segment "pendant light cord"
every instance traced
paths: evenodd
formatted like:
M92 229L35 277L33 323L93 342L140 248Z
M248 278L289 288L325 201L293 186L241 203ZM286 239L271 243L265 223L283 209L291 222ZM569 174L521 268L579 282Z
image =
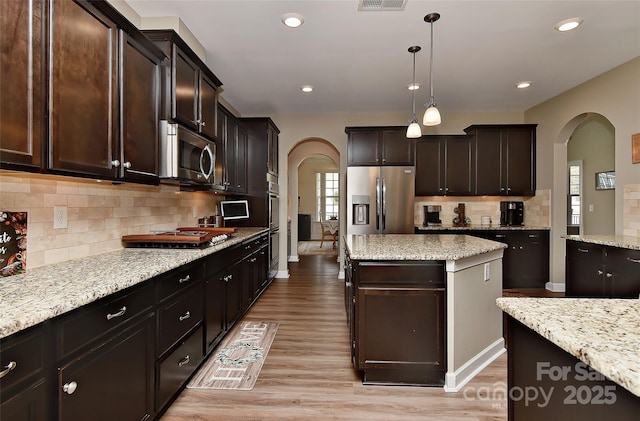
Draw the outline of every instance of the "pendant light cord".
M431 37L430 44L430 99L429 101L431 105L434 105L433 82L433 43L434 45L433 38L433 22L430 22Z
M413 52L413 76L412 103L412 122L416 121L417 120L416 116L415 105L415 91L417 90L415 81L416 79L415 75L416 61L416 52Z

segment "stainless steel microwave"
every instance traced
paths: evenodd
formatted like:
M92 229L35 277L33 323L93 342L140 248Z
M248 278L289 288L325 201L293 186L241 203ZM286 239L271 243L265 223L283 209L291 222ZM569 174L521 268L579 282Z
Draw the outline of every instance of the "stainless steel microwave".
M215 143L177 124L162 120L160 124L160 143L159 148L160 160L159 164L160 178L172 180L183 183L204 184L215 184Z

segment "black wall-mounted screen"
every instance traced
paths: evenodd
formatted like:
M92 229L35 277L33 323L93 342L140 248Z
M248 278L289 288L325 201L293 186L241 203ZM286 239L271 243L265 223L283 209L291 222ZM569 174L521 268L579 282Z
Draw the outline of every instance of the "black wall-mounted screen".
M225 220L246 219L249 218L249 209L247 200L239 200L235 201L224 201L220 202L222 216L223 216Z

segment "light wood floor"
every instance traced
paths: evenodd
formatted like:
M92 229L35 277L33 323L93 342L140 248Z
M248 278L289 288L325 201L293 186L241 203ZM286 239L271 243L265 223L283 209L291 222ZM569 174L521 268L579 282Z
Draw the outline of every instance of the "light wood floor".
M343 295L343 281L337 279L338 265L334 256L300 256L300 263L290 263L290 279L276 279L246 316L246 320L279 322L280 326L253 391L217 391L185 390L163 417L161 421L210 420L481 420L507 420L506 400L503 393L506 388L506 353L473 379L460 393L445 393L442 388L394 386L363 386L358 373L351 366Z

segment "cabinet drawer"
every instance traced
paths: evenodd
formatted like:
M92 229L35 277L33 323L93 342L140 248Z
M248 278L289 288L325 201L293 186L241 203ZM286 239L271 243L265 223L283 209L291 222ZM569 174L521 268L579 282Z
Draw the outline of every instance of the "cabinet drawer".
M601 263L601 259L603 258L603 246L601 245L576 241L566 241L566 255L568 259L583 259L590 260L592 263L595 262Z
M121 326L146 310L151 311L153 303L153 285L146 285L133 291L119 294L115 297L108 297L95 303L72 312L69 316L65 316L57 322L58 350L58 359L63 357Z
M158 389L157 394L156 409L163 407L172 396L181 388L184 383L193 373L203 359L203 332L201 327L194 332L173 352L160 363L158 369Z
M198 282L202 279L204 264L201 262L197 262L186 267L162 277L158 280L158 297L159 301L165 300L177 293L185 290Z
M162 354L173 344L199 323L203 318L203 296L201 286L190 290L190 292L183 297L169 303L158 310L158 355Z
M42 326L37 326L24 332L20 332L0 340L0 390L3 400L5 399L4 393L13 386L37 374L42 372L44 364L45 336Z
M607 248L606 264L614 266L617 270L619 268L627 272L634 272L638 273L640 278L640 250L627 249L612 247Z
M393 262L358 262L355 271L357 281L359 285L370 284L385 284L391 286L414 285L433 287L440 287L445 285L445 272L443 263L437 263L419 262L415 263Z

